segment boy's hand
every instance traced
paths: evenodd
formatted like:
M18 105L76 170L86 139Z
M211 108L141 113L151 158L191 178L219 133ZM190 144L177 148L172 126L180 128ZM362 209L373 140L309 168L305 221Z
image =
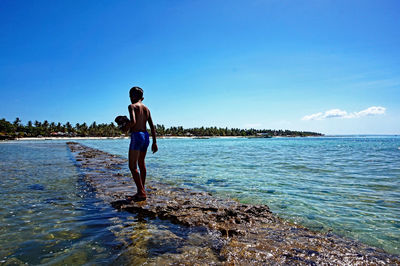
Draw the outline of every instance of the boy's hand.
M151 148L153 153L156 153L158 151L158 147L156 143L154 143L152 144L152 148Z
M121 126L121 130L125 132L129 131L130 127L130 124L128 123L126 123Z

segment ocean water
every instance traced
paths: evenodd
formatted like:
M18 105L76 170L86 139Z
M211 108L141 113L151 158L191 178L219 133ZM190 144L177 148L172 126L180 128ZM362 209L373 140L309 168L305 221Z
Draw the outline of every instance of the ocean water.
M119 212L96 197L96 193L82 179L65 141L19 141L17 142L0 142L0 265L87 265L140 265L148 263L165 264L172 260L168 257L178 249L195 250L201 247L214 245L212 235L202 229L194 228L182 228L167 221L145 218L125 212ZM208 257L217 261L211 252ZM121 172L128 172L127 168Z
M190 139L162 139L158 140L159 152L154 154L149 153L147 158L148 178L179 186L210 192L220 197L235 198L245 203L266 204L281 217L317 230L328 231L381 248L390 253L400 254L400 138L395 136L296 138L250 139L240 138ZM130 253L129 259L141 264L150 253L136 244L134 250L121 248L143 238L143 234L126 235L122 233L129 225L154 234L162 221L143 221L131 215L117 212L96 198L89 188L81 179L64 141L12 141L0 143L0 197L2 203L0 209L0 263L8 262L37 264L42 263L58 264L107 263L122 261L121 253ZM112 140L78 140L83 144L126 157L129 139Z
M0 143L0 198L1 202L0 211L0 264L5 263L20 265L25 263L34 264L81 264L88 261L101 262L106 261L114 255L109 239L114 239L112 232L103 228L112 228L113 222L107 219L114 216L112 208L103 204L91 195L90 191L80 179L65 142L22 142L6 142Z
M281 217L317 230L328 231L381 248L391 253L400 254L400 136L350 136L344 137L295 138L249 139L244 138L184 139L162 139L158 140L159 152L154 155L150 154L147 160L149 178L159 180L171 184L209 192L222 197L235 198L245 203L266 204ZM126 156L129 140L118 140L95 141L87 140L85 144L122 156Z

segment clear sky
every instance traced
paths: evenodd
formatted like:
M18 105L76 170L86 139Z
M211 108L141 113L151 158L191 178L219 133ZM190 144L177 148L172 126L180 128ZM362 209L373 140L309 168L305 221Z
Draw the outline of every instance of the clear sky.
M79 123L86 122L110 123L117 115L127 114L129 87L139 86L144 89L145 104L150 107L154 122L168 126L182 126L187 127L206 126L303 130L316 131L328 134L400 134L400 0L379 0L341 1L319 0L254 0L232 1L217 0L113 1L45 1L1 0L0 5L0 118L14 120L18 115L24 124L29 120Z

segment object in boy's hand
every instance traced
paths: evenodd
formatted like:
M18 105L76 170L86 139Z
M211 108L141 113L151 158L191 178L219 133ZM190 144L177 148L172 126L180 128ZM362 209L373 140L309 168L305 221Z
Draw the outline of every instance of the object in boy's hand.
M127 127L130 121L127 117L128 116L118 116L115 118L115 122L117 123L119 129L124 130L128 130L128 128Z

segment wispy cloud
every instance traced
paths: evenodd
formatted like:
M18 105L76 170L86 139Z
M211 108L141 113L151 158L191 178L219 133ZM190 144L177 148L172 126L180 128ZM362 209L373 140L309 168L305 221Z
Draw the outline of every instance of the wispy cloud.
M367 116L381 115L385 113L386 109L385 107L377 106L373 106L364 110L357 112L348 113L347 111L338 109L333 109L326 111L304 116L301 120L321 120L333 118L357 118Z
M379 115L384 114L386 110L387 109L383 107L379 107L373 106L371 107L370 107L357 113L358 116L362 116Z

